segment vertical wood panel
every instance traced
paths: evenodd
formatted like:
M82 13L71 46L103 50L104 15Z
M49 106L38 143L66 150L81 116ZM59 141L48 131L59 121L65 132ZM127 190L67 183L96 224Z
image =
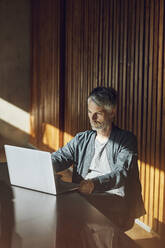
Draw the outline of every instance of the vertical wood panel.
M160 12L159 31L159 45L158 66L158 84L159 94L157 99L159 108L158 129L158 139L156 147L159 149L159 153L157 153L159 157L160 165L159 163L160 169L160 174L159 187L160 191L159 196L159 218L158 218L160 223L165 223L165 151L165 100L165 82L164 84L165 76L165 54L164 57L165 51L165 26L164 28L165 20L165 4L163 0L162 0L159 7ZM164 224L158 225L158 233L160 233L163 237L164 233L164 225L162 225Z
M41 1L37 0L32 4L33 20L32 19L33 27L33 67L32 74L33 72L32 93L32 109L31 114L32 126L31 124L32 134L31 143L37 147L46 149L51 150L58 149L60 140L60 119L59 115L60 111L59 107L60 99L59 91L60 81L60 44L60 32L59 28L60 22L60 1ZM57 13L54 16L54 10Z
M155 172L154 168L149 166L152 162L151 153L152 135L151 128L148 128L147 131L147 147L149 147L149 149L147 153L147 159L148 163L147 167L148 171L148 179L146 176L146 178L148 182L148 199L146 206L148 206L148 210L146 211L150 211L152 214L153 216L154 202L154 177ZM154 16L154 8L153 1L150 6L148 5L149 10L150 8L150 15L148 10L148 16L150 16L150 19L149 26L151 27L149 31L150 31L149 40L149 56L148 54L149 62L149 68L148 77L147 81L152 82L153 64L153 46L154 42L153 38L154 38L153 34L154 34L153 30L154 24L153 26ZM153 83L149 83L151 84L148 84L148 117L147 119L149 123L152 123L152 87ZM148 222L149 225L153 225L153 218L149 218L151 217L149 215ZM147 62L147 67L148 65L148 60Z
M142 135L143 139L142 148L142 174L144 182L142 182L143 188L143 192L145 203L146 211L148 211L149 205L149 165L151 160L150 155L151 157L151 139L150 141L151 135L151 128L147 128L147 117L150 123L152 123L151 120L151 115L149 115L152 102L151 103L152 87L152 80L150 79L151 80L149 86L148 84L148 80L149 80L148 76L149 72L147 71L151 68L148 68L148 63L150 58L152 61L152 55L151 53L149 58L149 50L153 51L152 50L152 46L150 50L150 45L153 46L150 42L150 36L151 30L149 30L150 22L150 11L151 7L150 5L150 1L146 1L145 10L146 10L145 15L145 21L144 26L145 38L144 43L145 41L144 48L145 53L144 64L144 79L143 90L144 94L142 100L143 98L143 118ZM145 223L148 224L148 216L147 214L144 218ZM151 61L150 66L152 66L152 62Z
M135 63L135 84L136 86L134 90L135 97L134 112L135 112L134 117L135 129L134 129L137 136L138 141L139 163L140 176L142 185L142 189L143 197L144 199L145 185L145 165L143 159L142 161L142 156L144 148L143 143L144 140L143 135L143 118L144 114L143 109L144 100L145 98L143 93L144 75L144 64L145 52L144 48L145 40L145 5L144 1L136 1L136 6L137 10L136 17L136 27L135 40L136 44ZM144 217L141 217L141 220L144 221Z
M119 102L116 123L121 127L134 132L138 139L139 165L143 196L147 213L147 215L139 219L151 227L157 232L161 234L165 231L165 127L165 88L164 84L165 76L165 11L164 0L124 0L77 0L61 1L67 5L64 12L59 0L51 0L45 1L39 0L33 2L33 60L32 115L31 122L33 144L43 146L43 136L46 129L45 139L47 147L55 149L69 141L77 132L90 128L87 115L87 97L92 88L99 85L112 86L119 91ZM61 10L65 17L61 19Z

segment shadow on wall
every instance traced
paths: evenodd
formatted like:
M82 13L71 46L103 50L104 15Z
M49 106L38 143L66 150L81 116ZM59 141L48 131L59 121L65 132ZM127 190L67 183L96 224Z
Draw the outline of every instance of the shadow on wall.
M29 111L30 107L30 74L31 40L31 5L30 1L23 0L17 0L13 1L7 0L0 0L0 14L1 18L0 25L1 34L0 45L1 49L0 64L1 64L0 71L0 86L1 90L0 93L0 97L25 111ZM4 114L5 109L2 109Z
M19 145L24 146L28 144L29 138L29 134L23 131L18 128L15 127L0 119L0 133L1 139L0 144L4 143L3 142L3 140L10 143L10 144L12 143L14 145Z
M1 162L5 162L6 160L5 152L4 150L4 146L5 144L18 146L27 147L28 145L29 136L28 134L24 132L19 129L12 126L7 123L6 123L1 120L0 121L0 160Z
M29 124L24 121L28 116L30 109L30 85L31 65L30 61L31 53L31 5L30 1L24 0L17 0L13 1L7 0L0 0L0 28L1 32L0 45L1 49L0 64L1 64L0 69L0 135L6 137L14 142L23 144L27 142L27 135L19 131L18 129L22 130L23 126ZM17 126L14 128L12 123L17 121L19 120L20 125L17 130ZM22 118L22 112L25 115Z
M30 139L32 140L34 138L30 138L30 137L30 135L15 127L1 120L0 121L0 161L2 162L6 161L5 153L4 149L4 145L6 144L10 145L19 146L23 147L32 148L32 146L29 142ZM51 149L47 144L46 146L43 142L42 147L39 148L46 151L53 152L54 150L55 149Z
M30 114L26 111L7 101L2 98L0 98L0 135L6 138L12 140L10 141L15 141L15 143L25 144L28 143L30 130Z

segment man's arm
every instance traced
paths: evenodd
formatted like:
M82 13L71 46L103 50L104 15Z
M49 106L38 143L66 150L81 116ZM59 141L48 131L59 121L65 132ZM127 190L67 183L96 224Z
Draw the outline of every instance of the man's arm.
M68 168L72 165L74 161L74 157L77 141L77 137L75 136L71 141L66 144L66 145L55 152L53 152L51 156L53 165L56 171L57 172L62 171Z

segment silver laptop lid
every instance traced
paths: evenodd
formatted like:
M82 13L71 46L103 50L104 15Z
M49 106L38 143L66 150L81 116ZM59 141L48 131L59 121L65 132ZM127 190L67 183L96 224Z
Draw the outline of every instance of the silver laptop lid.
M54 174L51 157L51 154L48 152L25 148L7 145L5 145L5 150L7 161L10 179L11 184L14 185L43 192L51 194L56 194L56 190L55 183Z

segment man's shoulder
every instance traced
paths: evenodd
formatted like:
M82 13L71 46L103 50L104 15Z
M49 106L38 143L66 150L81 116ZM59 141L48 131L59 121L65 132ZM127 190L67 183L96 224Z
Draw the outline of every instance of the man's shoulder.
M124 146L125 148L125 146L133 149L137 149L137 139L136 137L131 131L122 129L116 126L114 126L112 137L113 142L119 145L120 146Z
M113 128L113 132L115 136L116 135L122 138L129 138L136 139L136 137L133 133L132 131L131 133L131 131L120 128L118 126L114 126Z

